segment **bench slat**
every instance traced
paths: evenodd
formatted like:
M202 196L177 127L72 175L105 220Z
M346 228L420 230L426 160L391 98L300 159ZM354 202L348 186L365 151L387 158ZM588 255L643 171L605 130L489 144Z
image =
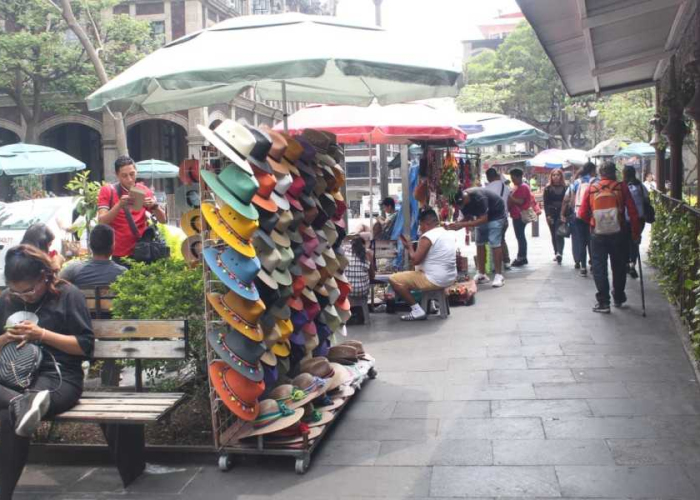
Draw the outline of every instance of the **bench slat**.
M103 398L85 399L84 397L78 401L78 405L84 406L105 405L135 405L146 406L150 405L167 406L177 402L179 398L161 398L141 399L119 398Z
M146 413L161 413L165 411L170 407L166 404L142 405L118 404L86 405L80 404L80 403L69 411L82 412L106 412L121 413L125 412Z
M93 327L96 339L121 339L128 338L133 339L142 338L146 339L153 338L184 339L185 335L185 320L93 320Z
M96 341L94 349L94 358L99 359L183 359L185 356L185 340L169 341L145 341Z
M82 395L81 399L108 398L137 399L146 399L153 398L158 399L162 398L167 399L179 399L183 397L185 393L152 393L144 392L140 393L132 392L120 392L98 391L85 391Z
M72 411L72 410L55 417L55 421L69 421L99 423L124 423L143 424L156 422L162 418L162 413L140 413L136 414L132 413L105 412L95 411Z

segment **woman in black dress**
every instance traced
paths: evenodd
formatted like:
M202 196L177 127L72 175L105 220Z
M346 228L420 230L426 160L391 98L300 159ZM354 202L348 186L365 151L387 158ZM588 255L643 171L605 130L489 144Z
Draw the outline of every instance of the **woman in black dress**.
M562 169L555 169L550 172L549 181L544 191L543 199L545 214L551 235L553 248L555 256L554 260L561 265L565 242L565 238L557 235L557 230L561 224L565 224L561 221L561 215L562 205L567 189Z
M32 386L22 391L0 385L0 500L10 500L28 457L30 438L44 417L50 417L71 409L79 400L83 387L82 361L93 356L94 338L89 312L83 294L71 284L57 279L51 260L47 254L30 245L20 245L7 250L5 272L7 288L0 296L0 325L5 325L12 314L22 311L36 314L38 324L25 321L5 329L0 338L0 350L10 342L33 343L40 345L44 353L42 362L34 376ZM54 359L60 371L59 375Z

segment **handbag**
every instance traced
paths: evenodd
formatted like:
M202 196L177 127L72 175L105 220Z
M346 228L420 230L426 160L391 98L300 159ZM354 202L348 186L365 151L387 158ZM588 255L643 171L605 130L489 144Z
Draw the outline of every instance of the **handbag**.
M157 220L151 215L151 220L152 224L148 226L142 235L140 235L129 209L123 208L124 213L132 233L137 240L133 253L131 258L137 262L152 263L156 261L170 256L170 249L165 242L157 227Z
M530 207L525 209L521 209L520 215L521 221L525 223L525 224L537 221L538 217L535 211L532 207Z
M19 342L8 342L0 351L0 385L22 392L31 386L35 374L41 364L43 357L43 353L41 347L33 343L28 343L21 347Z
M569 223L560 222L556 230L556 236L560 237L567 238L571 236L571 229Z

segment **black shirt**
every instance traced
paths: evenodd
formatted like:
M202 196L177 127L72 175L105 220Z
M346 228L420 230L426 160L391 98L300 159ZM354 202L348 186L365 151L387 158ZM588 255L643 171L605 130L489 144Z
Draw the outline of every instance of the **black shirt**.
M100 286L103 285L111 285L120 275L126 271L126 268L117 264L111 260L96 260L91 260L67 265L61 272L59 276L79 288Z
M461 209L463 215L467 220L478 218L486 214L488 215L488 221L500 220L506 217L506 208L504 202L498 194L484 188L475 187L466 190L469 196L469 202L464 205Z
M546 215L550 217L559 218L567 187L563 185L559 186L549 185L544 189L543 201Z
M75 356L46 345L42 346L45 352L51 352L60 366L64 381L82 387L83 375L81 364L83 360L92 357L94 345L94 337L89 312L84 295L75 287L68 283L58 285L59 297L53 297L47 294L42 300L35 304L27 304L9 294L9 290L5 290L0 297L0 325L5 325L8 317L15 312L25 310L36 313L39 318L39 326L57 334L70 335L77 337L79 344L86 356ZM55 368L50 355L44 355L40 372L54 372Z

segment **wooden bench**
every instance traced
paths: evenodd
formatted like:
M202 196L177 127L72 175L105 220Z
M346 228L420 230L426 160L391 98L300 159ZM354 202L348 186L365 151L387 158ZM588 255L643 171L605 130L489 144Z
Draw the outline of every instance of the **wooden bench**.
M145 470L145 424L160 422L184 400L184 393L153 393L141 392L137 384L137 392L84 392L77 405L72 409L54 418L55 422L95 423L100 425L124 485L127 486ZM187 320L108 320L98 319L93 321L95 339L94 360L115 360L120 359L139 360L185 359L188 349Z

